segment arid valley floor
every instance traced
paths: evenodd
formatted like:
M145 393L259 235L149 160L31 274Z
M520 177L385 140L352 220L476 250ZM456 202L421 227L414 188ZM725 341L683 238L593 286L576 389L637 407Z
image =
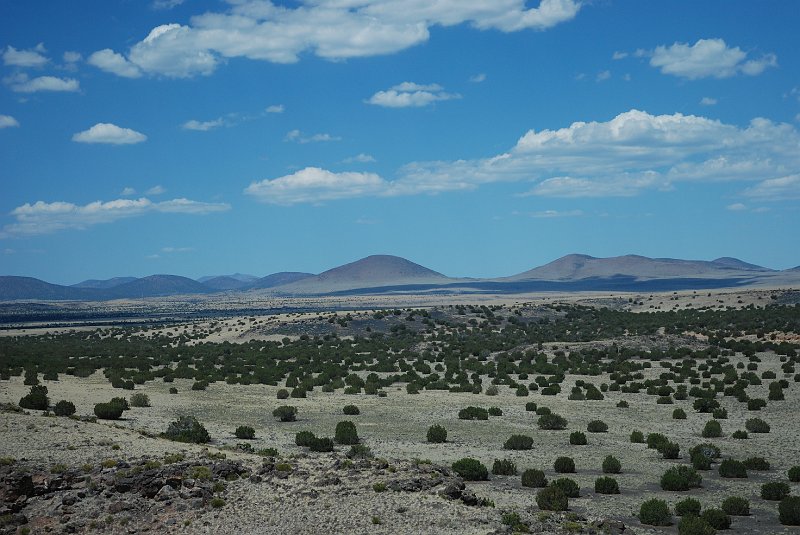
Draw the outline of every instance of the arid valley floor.
M305 299L241 303L216 297L100 303L90 322L75 315L62 320L8 321L0 332L0 459L0 533L512 533L678 533L675 503L692 496L706 509L718 508L731 495L749 501L749 516L731 516L730 534L800 533L778 521L778 502L761 498L762 484L783 481L796 497L800 488L786 473L800 462L800 396L798 368L800 292L778 288L638 294L546 294L515 296L395 296ZM568 511L546 511L537 505L537 488L522 485L520 474L529 469L541 469L549 482L565 476L578 484L580 497L569 498ZM694 465L691 448L710 441L722 452L701 475L701 486L684 491L663 490L659 482L669 467ZM364 452L337 443L333 452L311 452L295 443L301 430L333 438L338 421L353 421ZM476 458L492 472L494 460L510 460L518 473L463 483L450 465L462 458ZM179 416L193 416L207 429L211 441L195 445L160 437ZM96 404L143 392L150 406L127 409L120 419L94 419ZM646 525L638 518L641 504L654 497L670 505L671 526ZM724 459L744 461L757 456L768 462L768 469L748 469L745 478L722 477L719 468ZM663 436L680 448L675 458L630 439L634 430ZM18 408L32 387L30 376L47 388L49 411ZM540 429L543 406L566 419L565 430ZM460 419L458 412L469 406L501 409L487 420ZM137 309L140 313L115 326L101 317L113 310ZM606 475L618 481L619 493L596 493L595 481ZM769 432L749 432L746 439L733 438L755 418L769 423ZM69 418L50 413L58 400L72 401L77 411ZM532 437L530 449L504 449L512 434ZM556 473L553 462L562 455L574 459L575 473ZM281 422L272 412L282 404L297 408L296 420ZM446 443L429 442L425 435L433 424L447 429ZM609 454L621 462L620 473L605 474L601 466ZM238 426L252 426L256 438L245 440L234 435ZM721 424L721 437L702 436L711 420ZM696 410L701 399L711 399L717 412ZM585 433L587 445L570 444L573 432ZM589 432L590 421L607 423L606 432ZM357 405L358 415L343 414L345 405ZM753 399L766 401L760 411L748 406ZM49 347L62 352L48 365ZM684 409L685 419L673 419L675 409ZM585 399L589 392L602 392L601 399ZM278 399L284 388L292 397Z

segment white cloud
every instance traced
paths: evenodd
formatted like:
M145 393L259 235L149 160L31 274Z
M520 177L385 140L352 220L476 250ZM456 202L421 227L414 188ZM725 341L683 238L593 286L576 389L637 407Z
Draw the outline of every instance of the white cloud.
M628 57L629 53L628 52L620 51L615 51L612 56L613 61L614 60L620 60Z
M170 254L177 253L191 252L194 251L194 247L173 247L170 246L166 247L162 247L161 250L162 253Z
M383 193L387 187L387 183L379 176L373 173L348 172L336 173L327 170L314 167L308 167L292 174L272 179L267 179L252 183L245 189L245 193L254 197L262 202L274 204L288 204L318 202L339 199L368 196Z
M181 127L186 130L203 131L208 131L223 125L225 121L221 118L217 118L217 119L209 121L204 121L190 120L186 122Z
M92 53L87 60L87 63L103 70L117 75L121 77L132 78L137 78L142 75L141 70L134 64L129 61L123 56L110 49L105 49Z
M376 161L374 157L368 154L362 153L358 153L360 154L350 157L343 160L343 163L372 163Z
M151 7L157 10L167 10L172 9L184 3L185 0L153 0Z
M82 55L80 53L73 51L65 51L62 56L64 62L69 63L77 63L82 59Z
M611 72L608 70L604 70L606 71L599 72L596 77L596 81L600 82L603 81L607 80L611 78Z
M12 210L10 214L16 221L5 226L0 233L0 238L16 237L47 234L62 230L73 229L85 229L96 224L109 223L122 219L152 213L177 213L201 215L230 210L230 205L222 203L207 203L181 198L155 203L143 197L138 199L118 199L110 201L96 201L82 206L67 202L48 202L38 201L32 204L27 203Z
M294 129L287 133L284 140L303 144L321 142L340 141L341 137L331 135L327 133L320 133L309 135L305 135L298 129Z
M121 191L120 195L123 196L131 196L136 194L136 190L134 188L130 187L126 187Z
M575 209L577 210L562 211L554 210L548 210L533 212L527 215L536 218L552 218L575 217L579 217L584 215L584 211Z
M470 77L469 81L475 83L480 83L486 80L488 76L484 73L480 73Z
M431 27L467 24L478 30L495 30L513 32L528 29L543 30L574 18L582 7L580 0L541 0L538 6L527 8L525 0L383 0L301 0L289 6L265 0L230 0L230 8L223 12L209 12L193 17L190 25L168 24L154 28L144 40L133 45L125 56L127 60L145 73L175 77L185 77L210 74L224 59L241 57L277 63L293 63L306 53L333 60L391 54L425 42L429 39ZM171 6L175 0L156 0L156 4Z
M709 97L703 97L700 102L701 105L706 106L712 106L717 104L717 100L715 98Z
M46 50L43 43L39 43L35 48L26 50L19 50L9 45L2 54L4 64L8 66L25 67L41 67L48 63L49 59L44 54Z
M482 159L410 163L399 170L391 181L372 174L331 172L323 169L309 168L286 177L254 183L247 192L268 202L289 204L365 196L387 196L429 194L475 189L484 184L503 182L523 182L530 184L522 195L571 198L584 197L631 197L646 191L670 191L682 182L759 182L746 195L770 200L780 198L776 191L780 188L792 195L800 172L800 133L792 125L756 118L743 128L700 116L679 114L654 115L632 109L604 122L575 122L565 128L527 131L508 151Z
M745 204L741 203L734 203L727 206L726 207L727 210L732 211L743 211L747 210L747 206Z
M19 122L13 117L8 115L4 115L0 114L0 129L12 127L19 127Z
M281 104L277 105L271 105L266 108L266 113L283 113L285 110L284 106Z
M166 190L163 186L159 185L157 185L148 189L145 193L147 195L153 195L155 196L165 194Z
M384 91L378 91L367 100L368 103L384 107L400 108L405 107L423 107L438 101L462 98L458 94L446 93L440 85L436 84L430 84L424 85L411 82L404 82Z
M25 73L18 73L18 74L7 77L3 80L13 91L23 93L31 93L43 91L62 92L74 92L79 91L80 87L77 80L70 78L60 78L52 76L44 76L33 78L29 78Z
M720 78L727 78L740 73L752 76L762 73L766 68L777 66L777 57L773 54L767 54L757 59L746 59L748 54L737 47L728 47L723 39L700 39L693 45L677 42L670 46L659 46L652 52L650 62L651 66L659 68L663 73L690 79L696 79L709 77Z
M110 123L98 123L87 130L74 134L72 140L76 142L85 143L124 144L135 144L143 142L147 140L147 136L141 133L128 128L123 128Z
M792 174L790 175L764 180L752 187L745 190L743 193L746 197L758 199L763 201L800 200L800 174Z

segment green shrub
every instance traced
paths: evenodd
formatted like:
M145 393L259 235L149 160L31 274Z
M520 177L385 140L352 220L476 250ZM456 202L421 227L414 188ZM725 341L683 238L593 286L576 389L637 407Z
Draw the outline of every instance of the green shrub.
M150 407L150 398L145 394L140 392L132 395L130 401L130 406L135 407Z
M517 469L516 464L509 460L498 460L496 459L493 464L492 471L492 475L517 475Z
M351 421L341 421L336 424L334 440L339 444L348 445L357 444L359 440L355 424Z
M676 459L680 458L680 447L677 443L669 442L661 448L662 457L665 459Z
M748 478L745 464L740 461L729 459L724 459L719 466L719 471L720 477L727 478Z
M350 404L343 407L343 414L348 415L358 415L361 413L360 412L359 408L355 405Z
M687 417L686 413L683 409L679 408L677 408L673 410L672 417L674 419L686 419Z
M732 496L725 499L722 503L721 508L727 515L736 516L747 516L750 514L749 507L749 502L746 498Z
M205 443L210 440L210 436L202 424L193 416L180 416L177 420L169 424L167 429L163 437L174 441L192 443Z
M510 437L504 444L504 449L515 450L528 450L532 449L533 442L533 438L529 436L525 435L521 435L515 434Z
M595 492L599 494L620 494L618 483L615 478L604 476L596 479L595 484Z
M669 491L683 491L700 487L702 482L702 477L698 474L694 468L683 465L678 465L667 470L662 476L660 481L661 489Z
M769 482L762 485L760 494L763 499L773 501L779 501L789 495L790 491L789 485L783 482Z
M494 396L498 395L499 391L498 387L495 385L490 385L486 390L486 392L485 392L487 396Z
M530 412L534 412L537 410L537 406L536 402L527 402L525 406L525 410Z
M800 482L800 465L796 466L794 466L789 469L787 473L788 479L792 482Z
M747 431L742 430L738 430L734 432L733 432L731 436L734 439L747 439L748 435Z
M645 439L644 435L641 431L637 430L635 430L631 433L630 438L630 442L633 443L645 443Z
M622 400L618 402L616 406L619 408L628 408L629 406L628 402L624 400Z
M575 431L570 434L569 440L571 445L587 445L587 440L586 435L582 432L578 431Z
M796 526L800 526L800 497L794 496L788 496L782 499L778 507L780 523L784 525Z
M29 393L20 399L19 404L20 408L35 410L47 410L49 405L49 400L47 396L48 391L46 386L37 384L31 386Z
M579 497L580 488L577 483L573 480L569 478L564 477L555 480L549 485L560 488L568 498L575 498Z
M306 398L307 396L307 392L305 388L299 387L295 387L290 393L290 397L293 398Z
M727 419L728 413L727 415L727 410L724 408L716 408L712 413L713 418L716 419Z
M609 455L604 458L602 465L602 469L603 473L612 474L619 474L621 471L621 464L619 460L612 455Z
M588 423L587 427L587 431L594 433L605 433L608 429L608 425L604 422L600 420L593 420Z
M523 487L530 487L541 488L547 486L547 480L543 471L536 469L527 469L522 473L521 482Z
M725 512L720 509L715 508L711 508L703 511L700 516L704 520L715 529L720 530L724 530L729 528L731 524L731 519Z
M94 406L94 412L97 418L108 420L116 420L121 417L124 409L119 404L105 403L99 403Z
M332 452L334 449L334 444L332 439L328 437L315 437L310 441L309 446L310 450L314 452Z
M378 493L383 492L387 489L387 487L386 483L382 482L377 482L373 484L373 490Z
M296 421L297 407L284 405L274 409L272 415L277 418L282 422L291 422Z
M641 504L639 514L639 519L642 524L657 526L667 526L671 524L671 514L668 506L666 502L659 499L654 498L646 501Z
M538 407L534 410L538 416L548 415L552 413L551 409L547 407Z
M553 486L549 486L538 491L536 497L537 506L544 511L566 511L568 508L568 499L564 492L560 488Z
M442 426L437 424L437 425L430 426L427 432L427 441L430 443L445 443L447 439L447 433L446 429Z
M554 470L558 473L575 473L575 464L573 459L565 456L561 456L556 459L554 463Z
M76 411L75 405L71 402L64 400L62 400L55 404L54 411L55 416L69 416L73 415Z
M755 418L746 420L745 427L749 432L754 433L769 433L770 429L769 424L759 418Z
M452 464L452 470L465 480L470 481L488 480L488 469L478 460L471 458L462 458Z
M701 503L697 500L693 498L689 497L676 503L674 508L676 516L685 516L690 515L699 516L701 509Z
M747 401L747 409L751 411L758 411L765 407L767 403L766 400L759 398L752 398Z
M688 515L682 518L678 526L678 535L715 535L716 531L706 520L698 516Z
M660 452L662 448L669 443L669 439L664 435L660 433L649 433L647 436L647 445L648 449L655 449Z
M503 415L503 411L500 408L496 407L490 407L487 411L489 416L491 416L498 417Z
M240 439L255 439L255 431L253 427L243 425L236 428L235 432L235 436Z
M567 426L567 420L561 416L553 413L540 416L537 422L539 428L543 430L564 430Z
M289 391L286 389L284 389L283 388L278 390L276 394L276 398L280 400L288 399L289 397Z
M470 406L460 410L458 414L458 418L464 420L488 420L489 412L485 409L480 407Z
M751 457L743 461L744 466L749 470L760 471L770 470L770 464L767 460L762 457Z
M192 384L191 389L191 390L196 391L204 391L209 386L209 382L204 380L200 380L202 381L196 381Z
M295 444L302 447L309 447L312 441L316 439L315 434L309 431L301 431L296 433L295 440Z
M720 422L716 420L709 420L702 431L702 437L707 438L714 438L722 436L722 430Z

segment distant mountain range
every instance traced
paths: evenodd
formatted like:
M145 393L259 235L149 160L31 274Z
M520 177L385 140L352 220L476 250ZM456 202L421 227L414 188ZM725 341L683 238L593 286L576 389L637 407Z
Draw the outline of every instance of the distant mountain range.
M262 277L240 274L208 276L196 280L174 275L153 275L141 278L117 277L106 280L89 280L70 286L52 284L30 277L0 276L0 300L109 300L181 295L194 295L224 292L256 292L277 295L306 295L392 293L519 293L543 291L656 291L753 286L800 286L800 267L778 271L727 257L706 261L654 258L632 255L608 258L598 258L573 253L550 263L512 276L492 279L463 279L452 278L400 257L385 255L375 255L316 274L297 272L279 272Z

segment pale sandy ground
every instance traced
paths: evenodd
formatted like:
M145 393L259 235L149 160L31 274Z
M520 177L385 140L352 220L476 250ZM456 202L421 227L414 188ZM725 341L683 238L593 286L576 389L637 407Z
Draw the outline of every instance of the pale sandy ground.
M388 397L311 392L307 399L276 400L277 386L212 384L206 391L190 391L191 380L177 380L171 385L154 381L136 389L149 395L153 407L131 409L117 425L158 434L179 414L193 414L205 424L217 446L240 443L232 434L236 426L246 424L256 428L255 448L276 447L284 455L302 451L294 443L295 432L308 429L321 436L332 436L337 421L353 419L363 440L377 456L389 458L419 458L447 464L462 457L476 457L489 467L496 458L514 459L520 471L529 468L543 468L550 480L556 477L551 465L559 454L574 457L578 473L570 476L580 483L582 498L570 500L570 508L578 513L619 518L629 525L639 526L633 514L644 500L655 495L673 503L691 494L707 507L718 506L725 497L735 494L750 499L752 516L734 519L732 533L797 533L777 523L776 503L763 501L757 496L762 482L786 479L786 469L800 463L799 430L800 390L793 382L784 402L772 402L760 412L750 412L732 398L721 398L730 418L722 421L725 437L715 440L725 455L740 459L755 455L764 456L773 466L769 472L751 472L747 480L720 479L715 470L703 473L703 489L682 493L660 491L657 480L672 463L642 445L628 443L631 430L663 433L680 444L685 459L689 447L704 441L699 433L710 416L693 413L690 400L657 406L655 397L608 392L604 401L582 402L565 399L577 377L598 384L609 379L567 376L561 395L517 397L504 386L498 396L437 392L408 395L400 385L388 389ZM103 439L109 424L88 424L38 416L18 417L0 413L0 456L24 457L46 464L80 462L84 458L100 459L122 455L160 454L187 447L109 428L111 439ZM60 381L46 381L52 403L64 398L75 402L79 414L90 414L95 403L131 393L113 388L99 372L86 380L63 375ZM534 401L568 418L570 430L585 430L588 421L600 418L610 426L607 434L587 434L589 446L569 446L568 431L538 431L533 414L523 410L526 401ZM498 508L532 512L535 489L522 488L518 477L494 477L491 482L472 484L477 494L494 500ZM617 476L623 494L615 496L594 496L593 484L606 454L613 454L622 461L623 473ZM499 406L505 415L485 421L458 421L457 410L469 405ZM772 424L772 433L762 435L751 434L749 440L732 440L729 434L744 427L745 418L759 416ZM516 432L534 436L534 450L522 452L503 451L503 441ZM0 384L0 402L16 402L28 390L19 377ZM279 424L271 416L271 410L282 403L298 406L299 421ZM426 444L425 436L428 425L443 424L448 431L448 444ZM764 355L758 371L775 370L782 378L777 357ZM360 407L361 416L343 416L340 408L352 402ZM689 415L685 421L672 420L671 413L675 407L683 407ZM766 384L747 389L751 396L767 398ZM31 424L45 440L22 438ZM629 400L630 409L616 408L619 399ZM169 385L178 387L178 395L168 395ZM54 443L76 448L53 448ZM121 447L112 451L109 441ZM661 373L657 364L650 373ZM674 527L662 531L675 534Z

